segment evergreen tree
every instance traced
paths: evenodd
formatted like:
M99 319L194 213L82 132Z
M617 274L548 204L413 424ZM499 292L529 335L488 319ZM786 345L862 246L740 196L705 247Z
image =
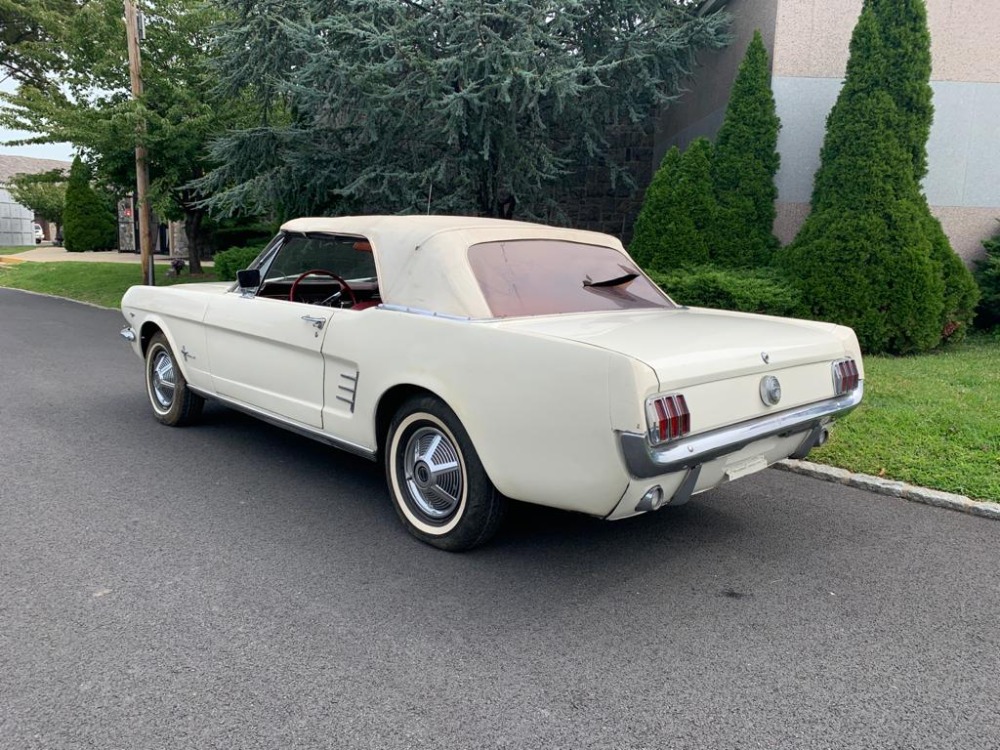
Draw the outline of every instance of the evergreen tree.
M582 162L605 165L612 172L606 136L616 124L644 121L655 108L670 101L693 66L696 51L725 45L728 15L700 15L688 3L643 0L548 2L513 0L402 2L395 0L362 0L336 4L323 0L267 1L221 0L236 18L220 40L222 79L233 78L237 93L257 105L260 125L223 136L212 153L219 167L198 185L211 194L210 203L223 214L276 212L279 216L320 212L379 211L459 212L492 215L546 216L551 208L551 186Z
M897 133L898 107L879 82L886 60L875 14L866 5L852 38L847 80L828 119L827 132L813 194L813 211L794 242L780 254L780 260L799 280L816 316L853 327L866 351L904 353L928 350L940 342L945 290L940 264L933 260L925 210L914 175L911 155Z
M91 172L77 155L72 164L66 190L65 204L63 215L64 246L70 252L79 252L108 249L114 247L117 228L117 223L106 202L95 192L90 183Z
M911 156L915 181L918 186L927 174L927 144L933 119L932 89L930 85L931 65L931 41L927 20L925 0L868 0L877 20L885 59L879 85L893 98L897 108L898 121L895 127L902 144ZM978 291L971 273L954 252L939 222L932 214L925 195L917 187L918 199L923 207L925 230L931 242L931 257L939 266L946 287L941 322L942 336L947 339L961 338L971 322L978 297Z
M976 263L976 269L975 278L982 294L977 310L975 322L978 328L989 329L1000 326L1000 232L982 243L987 254Z
M711 144L705 139L696 139L682 155L676 145L667 152L645 195L642 208L636 222L630 252L639 264L652 271L667 272L683 267L707 263L709 256L705 233L714 216L714 199L712 195L710 174Z
M918 185L927 173L927 144L933 119L932 89L930 85L931 65L931 41L927 20L925 0L866 0L875 14L880 31L886 63L881 84L897 105L899 112L898 134L905 148L910 152L914 167L914 174Z
M712 178L719 211L710 238L712 259L719 265L734 267L758 266L767 263L778 242L773 233L777 192L774 180L779 164L777 141L780 124L770 83L770 69L767 51L758 30L753 37L734 83L724 121L717 138L712 168Z

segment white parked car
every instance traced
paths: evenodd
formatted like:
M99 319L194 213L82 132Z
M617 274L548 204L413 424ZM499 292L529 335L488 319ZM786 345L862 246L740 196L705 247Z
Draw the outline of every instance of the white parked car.
M42 226L38 223L34 223L33 228L34 236L36 244L40 244L44 239L44 232Z
M687 502L690 497L790 456L802 457L825 439L830 422L859 405L863 390L862 359L852 330L832 324L685 307L675 303L641 272L617 239L602 234L502 220L443 216L302 218L289 222L237 282L130 288L123 298L124 337L145 362L146 388L155 418L170 426L195 422L207 398L384 464L390 496L403 525L417 538L446 550L476 547L495 533L509 498L615 520Z

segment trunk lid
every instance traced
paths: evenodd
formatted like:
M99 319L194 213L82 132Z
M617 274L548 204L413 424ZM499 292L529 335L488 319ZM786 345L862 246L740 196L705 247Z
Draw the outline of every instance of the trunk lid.
M832 324L706 309L688 308L671 310L646 310L512 319L501 321L496 325L530 334L570 340L618 352L644 362L656 372L662 390L781 370L840 358L849 354L849 330Z

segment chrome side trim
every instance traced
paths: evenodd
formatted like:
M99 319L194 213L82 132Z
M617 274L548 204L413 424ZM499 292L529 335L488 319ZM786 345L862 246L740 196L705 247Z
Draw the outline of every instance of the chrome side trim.
M133 328L129 326L125 326L120 330L119 335L126 341L130 343L134 342L137 337L135 332Z
M398 312L402 312L457 321L470 321L470 317L437 312L426 309L388 303L381 303L377 308Z
M643 434L626 432L620 434L620 442L625 464L631 476L642 479L687 469L736 451L758 440L777 435L782 436L809 431L851 411L859 405L863 396L864 385L862 380L855 391L845 395L682 439L660 447L651 447Z
M373 461L377 460L377 452L365 447L335 437L316 429L292 421L278 415L272 414L189 385L189 389L204 398L217 401L232 409L242 412L268 423L303 436Z

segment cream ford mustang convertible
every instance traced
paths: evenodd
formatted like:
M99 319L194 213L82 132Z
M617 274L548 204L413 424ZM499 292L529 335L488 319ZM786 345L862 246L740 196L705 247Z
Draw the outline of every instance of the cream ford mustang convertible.
M686 502L692 496L791 456L802 457L825 439L830 422L859 405L863 389L862 360L853 331L831 324L681 307L644 276L617 239L598 233L471 217L374 216L291 220L236 282L130 288L123 298L124 337L144 361L146 388L155 418L170 426L195 422L207 398L384 464L390 496L401 521L415 537L446 550L468 549L486 541L497 529L509 498L616 520Z

